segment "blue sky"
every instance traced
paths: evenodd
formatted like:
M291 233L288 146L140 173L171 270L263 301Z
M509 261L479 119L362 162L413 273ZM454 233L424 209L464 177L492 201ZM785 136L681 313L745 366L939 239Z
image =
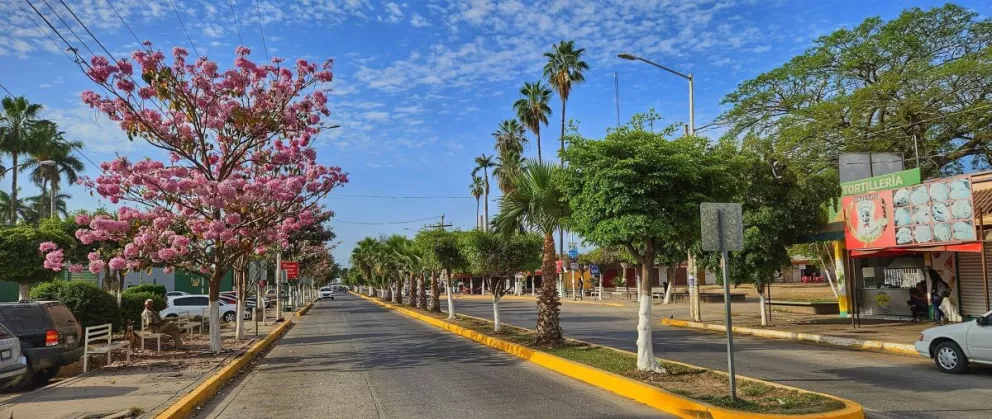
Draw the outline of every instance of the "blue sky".
M341 243L333 254L344 263L354 242L364 236L393 233L411 234L425 222L391 224L446 215L446 220L461 228L474 227L475 200L467 193L474 156L493 153L491 133L501 119L512 117L511 105L522 82L540 79L544 52L560 39L572 39L587 51L587 82L574 88L566 117L577 120L584 136L600 136L616 122L613 75L618 72L622 121L653 106L669 124L688 120L686 82L647 65L614 58L626 50L694 75L696 82L696 124L703 127L721 113L720 99L742 82L777 66L811 46L816 37L875 15L890 19L909 6L932 7L941 1L763 1L759 0L549 1L442 0L379 2L360 0L257 1L245 0L217 1L175 0L176 11L167 0L76 0L66 1L106 47L117 56L127 56L137 45L110 6L111 2L137 36L167 50L174 46L191 46L177 19L177 10L198 52L227 66L241 38L257 60L264 60L260 22L269 54L286 58L335 59L331 122L342 126L320 137L318 149L322 163L339 165L350 174L351 182L326 200L337 215L333 226ZM116 126L80 104L79 93L93 86L15 4L30 10L24 0L0 0L0 85L47 107L44 116L58 122L69 138L85 141L84 155L99 164L118 155L161 157L156 149L139 142L130 143ZM543 131L544 156L556 153L560 102L554 98L552 124ZM72 209L109 206L78 186L72 186ZM31 0L72 43L79 44L41 0ZM992 10L992 3L977 1L957 2L987 17ZM450 199L372 198L363 195L457 197ZM72 29L96 51L97 46L78 26ZM57 1L48 1L66 21L71 17ZM95 176L98 170L90 165L86 174ZM9 179L2 180L0 187L9 190ZM526 153L536 155L533 143Z

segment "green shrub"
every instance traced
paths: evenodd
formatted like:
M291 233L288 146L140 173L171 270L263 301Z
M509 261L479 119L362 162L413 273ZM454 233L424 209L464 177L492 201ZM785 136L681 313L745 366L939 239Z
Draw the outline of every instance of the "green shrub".
M141 314L144 309L144 301L148 299L153 299L153 310L160 311L166 308L167 303L164 297L151 292L126 292L122 295L121 306L121 310L124 320L133 320L135 330L141 329Z
M166 295L167 291L166 287L164 285L156 284L142 284L127 288L123 294L125 296L131 293L152 293L158 295L164 299Z
M36 285L31 292L31 298L37 300L53 300L62 302L74 315L82 328L109 323L111 323L115 329L119 330L123 324L120 309L115 297L92 283L85 281L77 281L57 280Z

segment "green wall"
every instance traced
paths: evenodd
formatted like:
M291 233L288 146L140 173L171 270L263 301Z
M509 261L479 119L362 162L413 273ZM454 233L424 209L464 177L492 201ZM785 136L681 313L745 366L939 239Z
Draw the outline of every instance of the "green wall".
M183 271L177 270L175 273L175 291L183 291L192 294L207 294L208 290L208 280L198 275L188 273ZM220 292L233 290L233 273L230 271L222 278Z

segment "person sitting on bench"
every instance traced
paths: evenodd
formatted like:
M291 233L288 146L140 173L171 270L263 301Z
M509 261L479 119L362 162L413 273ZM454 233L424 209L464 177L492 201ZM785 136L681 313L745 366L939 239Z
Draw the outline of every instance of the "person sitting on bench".
M178 326L173 322L163 320L157 312L153 308L153 299L147 299L144 304L145 309L142 313L143 330L149 331L155 333L160 333L168 335L172 338L175 349L182 349L182 345L181 332Z
M926 281L920 281L914 288L910 289L910 301L908 301L913 318L920 321L925 320L929 317L929 307L926 295Z

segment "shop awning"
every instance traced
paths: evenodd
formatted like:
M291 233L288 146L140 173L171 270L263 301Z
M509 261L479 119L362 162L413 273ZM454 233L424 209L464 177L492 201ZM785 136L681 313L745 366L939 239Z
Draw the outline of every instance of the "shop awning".
M922 252L968 252L979 253L983 250L980 242L969 242L960 244L931 246L922 246L861 250L851 250L851 257L865 257L869 256L876 257L880 257L904 255Z

